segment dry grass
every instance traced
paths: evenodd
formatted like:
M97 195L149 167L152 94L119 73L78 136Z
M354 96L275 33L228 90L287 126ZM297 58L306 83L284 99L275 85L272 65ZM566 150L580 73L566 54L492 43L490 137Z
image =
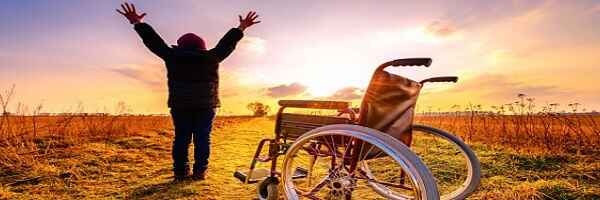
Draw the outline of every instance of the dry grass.
M480 191L471 197L477 199L600 199L600 152L597 148L600 144L600 117L592 115L578 115L565 113L547 112L532 113L531 111L515 112L508 116L503 113L481 112L471 108L471 112L460 112L440 114L419 115L416 119L417 123L438 127L454 133L472 145L482 162L483 177Z
M172 184L170 148L172 140L172 129L169 117L137 117L127 116L115 121L113 125L124 129L116 129L107 136L102 133L88 134L83 131L79 134L57 137L46 133L40 134L29 144L27 138L19 141L25 145L13 145L0 148L1 152L30 152L26 154L17 153L7 154L12 156L3 156L0 174L0 198L35 199L67 198L72 199L89 198L128 199L168 199L184 197L200 199L228 199L225 197L239 197L239 191L252 191L252 186L239 184L232 176L233 170L247 166L251 155L249 150L253 148L254 142L264 136L255 131L258 127L251 128L247 122L252 118L244 117L217 118L213 135L213 158L210 166L212 174L206 182ZM78 120L70 122L78 125L79 130L90 128ZM270 122L259 121L252 124L261 127L270 126ZM253 197L255 193L247 192L245 199ZM238 125L244 125L245 130L237 129ZM236 135L241 135L235 140L228 139ZM54 123L63 119L49 119ZM238 154L238 159L228 159ZM13 138L12 142L18 142ZM30 149L36 149L31 153Z
M471 144L478 156L481 162L482 172L482 181L478 191L470 198L475 199L596 199L600 198L600 162L597 155L552 154L531 154L500 147L495 147L479 144Z
M19 116L9 116L6 111L13 89L0 94L0 104L2 111L0 118L0 199L255 199L255 185L244 185L232 176L234 170L247 168L259 139L273 137L273 118L219 117L215 122L212 137L212 155L209 166L210 175L206 181L198 182L172 183L170 151L173 133L170 118L165 116L89 115L57 116L41 116L42 107L38 106L31 111L20 105L16 109ZM521 112L511 114L482 112L478 109L470 108L470 112L457 112L452 115L420 115L416 121L453 132L471 144L482 164L482 182L478 190L469 199L600 199L600 154L597 149L600 144L600 118L588 115L574 115L560 114L548 111L538 113L524 112L525 104L522 98L519 104ZM429 155L428 160L432 162L453 164L452 160ZM119 104L117 114L127 110L125 104ZM440 170L432 170L435 174Z
M82 116L39 117L41 116L0 116L0 142L2 145L0 149L3 153L0 157L0 168L4 173L8 173L22 169L27 169L32 167L45 159L39 159L57 154L61 154L63 149L84 143L105 141L121 137L126 137L140 132L157 130L169 126L170 122L166 117L139 116Z
M416 122L429 125L447 130L456 134L466 141L486 144L496 146L501 146L530 153L563 153L586 154L599 154L598 147L600 144L600 116L590 115L582 115L551 113L546 113L515 115L509 115L497 114L486 112L474 112L460 113L448 113L441 115L420 115L416 118Z
M237 118L227 117L217 118L213 135L213 151L210 163L210 175L207 181L197 182L172 183L170 149L172 138L172 128L168 117L153 117L147 118L129 116L113 121L114 125L124 129L114 129L110 137L95 134L91 132L71 130L68 135L38 133L36 138L28 139L24 137L21 141L32 141L27 145L0 146L3 158L0 174L0 199L172 199L255 199L255 185L244 185L231 175L235 170L248 167L253 152L259 139L272 136L274 120L266 118ZM559 154L525 154L521 152L499 147L477 143L472 145L482 162L483 178L479 191L472 195L471 199L600 199L600 162L597 156L591 155ZM53 119L49 118L40 121L62 121L62 118ZM82 123L81 119L71 119L73 123ZM80 125L80 130L86 130L84 125ZM17 152L32 152L25 155ZM17 139L6 140L16 143Z

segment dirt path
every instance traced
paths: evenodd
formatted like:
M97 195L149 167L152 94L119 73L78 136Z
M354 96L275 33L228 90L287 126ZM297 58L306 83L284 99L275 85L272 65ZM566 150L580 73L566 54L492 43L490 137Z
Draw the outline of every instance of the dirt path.
M245 185L235 178L232 175L236 169L248 168L252 156L259 140L266 137L272 137L273 122L265 119L250 119L252 120L239 123L234 122L222 124L217 124L212 136L212 153L209 166L209 175L207 180L199 182L187 182L179 184L173 184L170 169L171 158L167 156L160 157L160 164L146 172L157 174L153 178L140 180L136 181L138 186L128 191L127 198L138 199L171 199L175 198L192 199L255 199L255 184ZM166 147L170 147L170 143L160 143Z
M255 185L244 185L232 176L235 170L248 167L253 153L259 140L266 137L272 137L273 121L265 119L233 118L221 118L215 121L215 126L212 136L212 153L209 166L209 174L207 180L195 182L189 181L177 184L172 182L171 161L171 145L173 134L171 129L143 132L132 136L113 139L107 141L76 143L61 149L56 149L56 153L48 157L47 163L37 165L20 173L9 176L0 176L0 199L255 199Z

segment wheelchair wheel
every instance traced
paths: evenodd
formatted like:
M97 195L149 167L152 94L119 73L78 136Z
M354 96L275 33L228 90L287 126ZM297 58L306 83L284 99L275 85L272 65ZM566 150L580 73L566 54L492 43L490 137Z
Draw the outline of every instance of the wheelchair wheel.
M388 135L373 129L354 125L339 124L326 126L311 130L297 139L287 151L284 161L282 175L284 193L287 199L378 199L439 199L439 195L435 181L429 170L407 146ZM292 179L293 172L298 168L310 169L309 176L303 179ZM374 170L366 171L361 167L362 163L368 163L370 169L378 168L383 170Z
M470 147L460 139L452 134L442 130L422 125L413 125L413 130L412 141L410 147L412 151L416 153L427 166L436 180L438 189L442 199L464 199L478 187L480 180L480 163L477 157Z
M261 181L258 185L257 189L258 199L261 200L278 200L279 198L279 182L278 178L274 177L267 177L266 179Z

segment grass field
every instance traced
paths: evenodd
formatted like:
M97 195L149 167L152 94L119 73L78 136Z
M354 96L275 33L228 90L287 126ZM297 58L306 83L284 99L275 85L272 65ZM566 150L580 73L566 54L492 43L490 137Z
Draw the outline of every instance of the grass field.
M262 138L272 137L274 120L267 118L231 117L217 118L212 136L212 152L208 179L201 182L172 183L170 148L173 133L168 117L154 117L148 118L131 116L118 118L103 117L104 123L97 119L84 122L71 123L70 127L46 127L48 121L63 120L50 117L46 119L37 119L40 123L38 130L56 130L45 132L38 132L34 138L31 134L31 127L22 130L26 135L15 134L1 137L0 156L0 199L217 199L255 199L255 185L244 185L232 176L234 171L248 167L258 141ZM598 154L540 153L526 153L497 145L486 145L477 143L472 145L482 163L483 178L478 191L472 195L469 199L600 199L600 161ZM100 131L109 126L115 128L109 133ZM22 122L31 124L31 118L24 118ZM15 117L11 123L19 123ZM61 130L70 132L60 135Z
M599 154L598 147L600 144L600 119L599 115L585 114L559 113L550 112L509 115L490 113L469 112L465 114L448 113L443 115L420 115L416 117L417 123L426 124L453 132L464 140L477 142L495 146L499 145L526 152L551 153L594 154Z

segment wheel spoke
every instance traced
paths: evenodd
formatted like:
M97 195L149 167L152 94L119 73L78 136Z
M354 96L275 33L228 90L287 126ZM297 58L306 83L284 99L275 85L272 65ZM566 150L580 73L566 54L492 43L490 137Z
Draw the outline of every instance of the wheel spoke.
M365 159L373 149L375 146L371 145L371 147L364 155L361 159L358 160L361 161Z
M360 175L364 176L362 177L369 182L370 182L387 186L389 186L397 188L405 189L409 190L413 190L414 188L407 186L404 184L388 183L390 182L379 181L375 179L370 177L362 170L358 170Z
M435 181L413 152L404 146L392 144L397 142L377 131L366 133L352 130L357 126L346 129L319 130L323 132L310 132L300 138L291 145L284 160L283 181L286 193L287 197L305 199L343 199L354 198L363 199L370 198L401 199L424 198L426 194L437 194L437 188L433 187ZM294 169L300 166L309 170L307 179L292 179ZM406 170L409 181L404 184L399 182L401 173ZM407 163L417 163L415 168L408 168ZM371 166L367 173L363 170L365 166Z
M325 185L329 183L329 177L326 177L322 179L319 183L320 184L318 184L309 191L308 194L313 194L320 191Z

